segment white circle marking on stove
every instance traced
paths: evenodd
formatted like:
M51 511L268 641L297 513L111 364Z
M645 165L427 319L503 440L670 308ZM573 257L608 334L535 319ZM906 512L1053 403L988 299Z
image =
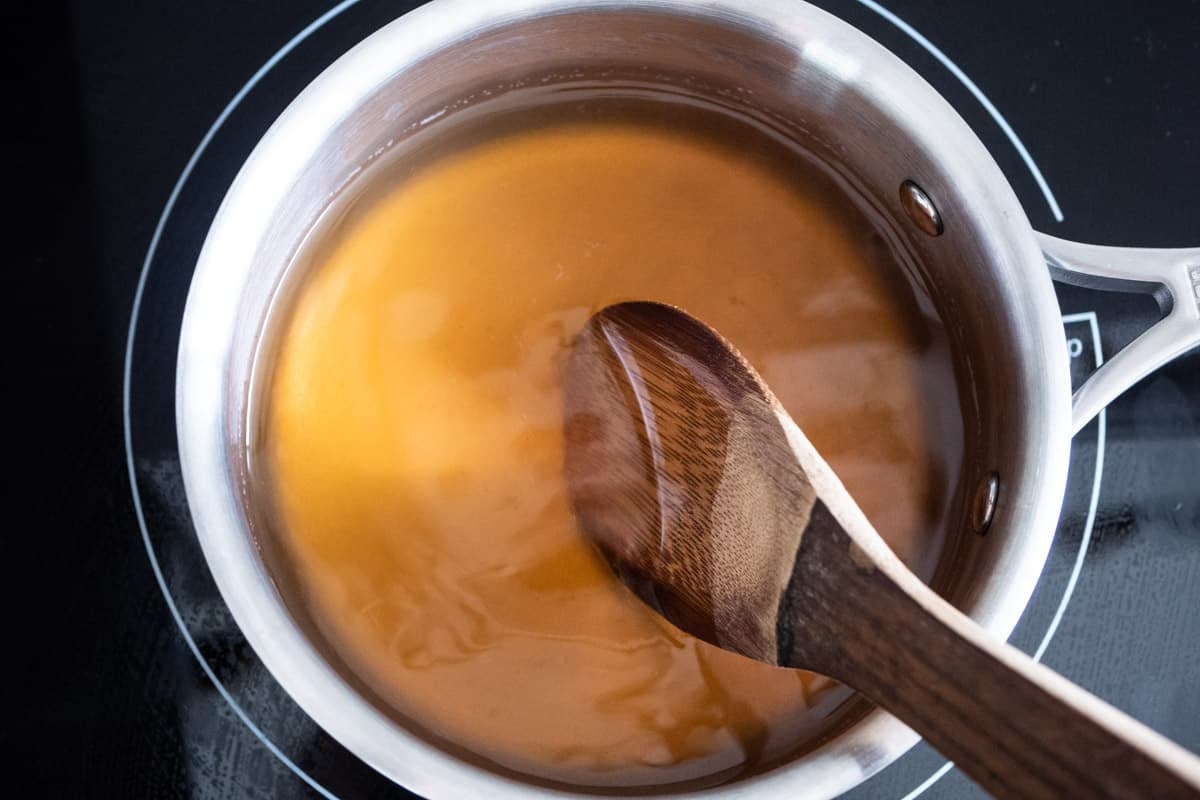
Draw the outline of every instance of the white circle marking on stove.
M122 391L123 436L127 468L137 521L150 564L171 616L195 659L224 700L258 740L290 770L326 799L339 800L335 795L310 776L285 754L244 711L208 664L188 629L169 589L150 538L141 499L133 453L130 407L133 350L138 319L150 268L169 217L196 165L218 131L232 113L264 76L305 40L331 20L357 4L361 0L342 0L303 29L274 53L235 94L208 129L176 180L153 232L135 290L126 342ZM952 60L909 24L873 0L855 0L894 25L924 48L962 83L985 109L1012 143L1036 181L1057 221L1064 219L1054 196L1028 150L1004 117L979 88ZM1064 612L1077 575L1073 573L1068 589L1039 651L1044 650ZM912 800L943 776L953 765L948 762L902 800ZM1086 537L1090 540L1090 526L1094 521L1100 474L1097 468ZM1101 436L1098 444L1103 445L1104 411L1099 416ZM1099 359L1098 331L1093 320L1093 332ZM1076 563L1077 573L1086 548L1082 548Z
M150 539L141 501L133 455L130 401L133 350L138 317L151 264L168 219L186 183L203 153L227 118L264 76L296 47L330 20L356 4L360 0L343 0L307 26L286 43L259 68L227 104L206 132L172 188L151 238L136 288L126 346L122 394L124 441L128 471L138 524L153 572L170 612L188 647L205 674L236 715L260 742L289 769L323 797L329 800L339 800L337 796L311 777L284 753L244 711L207 662L187 628L167 584Z
M1059 626L1075 589L1091 539L1097 513L1103 472L1106 441L1106 409L1101 409L1097 417L1096 463L1088 510L1076 559L1062 598L1053 618L1042 640L1032 657L1036 661L1040 661ZM1098 318L1094 311L1063 315L1063 324L1087 322L1090 330L1094 357L1094 369L1098 370L1104 362L1101 346Z
M862 5L878 14L905 33L943 65L954 77L958 79L994 120L1013 145L1031 173L1045 198L1056 221L1062 222L1064 217L1057 201L1045 178L1020 138L1002 114L975 83L940 49L914 28L896 15L873 0L856 0Z

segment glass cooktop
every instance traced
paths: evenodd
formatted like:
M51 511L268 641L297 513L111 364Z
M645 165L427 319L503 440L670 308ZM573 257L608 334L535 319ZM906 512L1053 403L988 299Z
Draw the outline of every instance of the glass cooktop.
M275 683L234 625L199 554L183 494L174 431L174 355L187 284L208 223L244 157L291 97L352 44L413 5L383 0L340 2L164 4L76 2L47 22L56 35L41 101L54 133L41 144L55 156L47 177L69 188L66 199L50 191L39 209L33 257L56 266L36 273L38 296L49 296L74 325L33 327L42 312L29 308L30 326L75 369L35 373L49 398L42 410L59 422L48 435L47 536L4 534L6 561L21 565L14 587L21 596L44 597L15 631L38 641L23 647L2 742L18 771L29 770L50 795L206 798L411 796L365 766L320 730ZM1176 246L1200 244L1200 90L1200 4L1193 2L930 4L904 0L821 0L820 5L890 47L946 95L983 139L1015 188L1036 228L1056 235L1110 244ZM1195 752L1200 745L1200 353L1193 352L1143 381L1075 437L1065 506L1045 573L1011 642ZM1158 317L1150 298L1058 286L1064 329L1076 384ZM924 744L848 795L854 798L964 798L983 793ZM85 222L69 235L61 229L65 213Z

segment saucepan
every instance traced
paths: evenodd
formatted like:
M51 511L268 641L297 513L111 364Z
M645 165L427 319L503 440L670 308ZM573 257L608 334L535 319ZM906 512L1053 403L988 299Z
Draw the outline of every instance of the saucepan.
M295 250L323 211L371 162L410 135L427 135L460 110L528 87L590 81L652 85L735 107L791 137L841 176L880 216L917 266L914 279L935 302L951 339L963 400L965 466L955 502L959 538L939 570L938 590L998 638L1011 634L1041 574L1061 509L1072 437L1110 401L1156 367L1200 343L1200 249L1147 250L1078 244L1035 233L1002 172L967 124L936 91L889 51L838 18L795 0L437 0L380 29L335 62L293 101L255 148L226 195L203 247L188 298L177 367L177 424L183 475L196 531L217 585L249 642L278 681L317 723L358 757L400 784L432 798L577 795L487 768L428 740L369 697L304 620L294 588L278 575L255 522L253 485L244 456L252 430L256 359L270 312ZM713 796L815 798L840 794L885 767L918 741L913 731L885 713L874 710L822 745L773 770L699 793ZM1165 318L1096 371L1071 398L1067 349L1051 276L1084 285L1154 292Z

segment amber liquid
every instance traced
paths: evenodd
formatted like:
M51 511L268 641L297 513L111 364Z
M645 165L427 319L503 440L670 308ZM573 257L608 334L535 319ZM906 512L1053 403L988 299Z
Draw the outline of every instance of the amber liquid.
M369 688L422 729L507 769L571 785L624 787L717 782L778 762L810 744L834 723L850 692L822 677L765 666L698 642L659 620L618 584L575 527L562 478L560 366L573 337L593 312L614 301L643 298L676 304L718 329L752 362L893 547L922 575L930 575L942 548L944 517L957 477L959 410L942 330L877 221L825 170L759 126L724 112L660 98L570 96L548 100L535 109L477 118L367 174L362 190L342 201L297 259L302 279L283 311L254 462L269 484L276 535L323 636Z

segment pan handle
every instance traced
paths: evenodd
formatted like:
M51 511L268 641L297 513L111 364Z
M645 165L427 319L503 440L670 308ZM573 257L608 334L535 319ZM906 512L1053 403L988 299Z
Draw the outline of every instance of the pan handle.
M1164 317L1096 370L1074 393L1072 404L1072 434L1076 433L1117 397L1160 366L1200 344L1200 248L1158 249L1099 246L1074 242L1036 233L1053 278L1065 283L1097 289L1151 293L1158 302Z

